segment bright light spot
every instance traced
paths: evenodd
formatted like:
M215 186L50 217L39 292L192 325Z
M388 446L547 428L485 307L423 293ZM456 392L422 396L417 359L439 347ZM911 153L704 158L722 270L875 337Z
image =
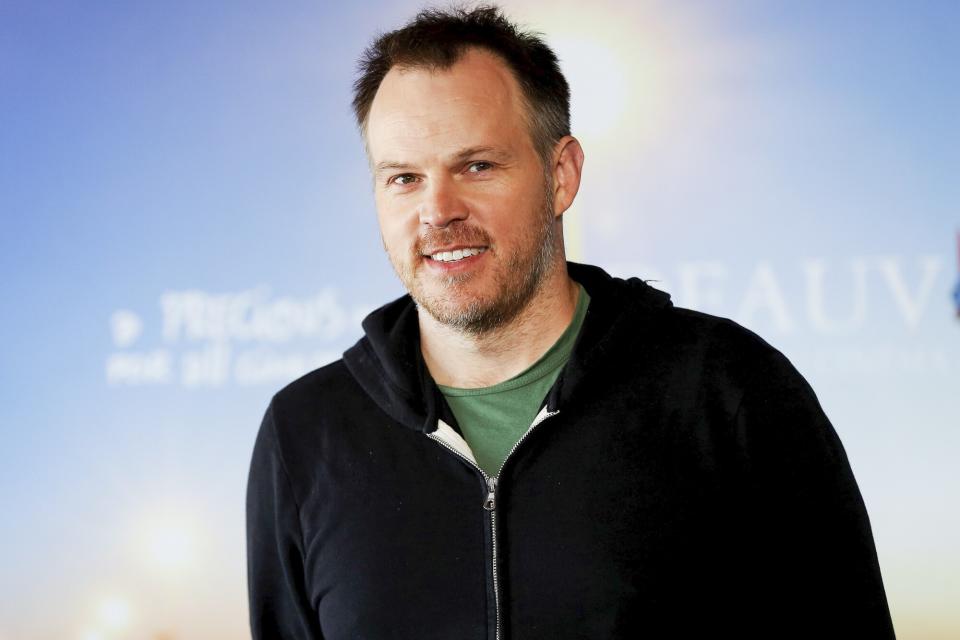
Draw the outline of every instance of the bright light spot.
M121 631L128 627L130 623L132 615L131 609L127 600L116 596L111 596L104 599L100 604L98 610L98 619L102 626L111 631Z
M583 3L561 1L546 15L531 10L531 22L546 34L548 43L558 55L561 68L571 86L571 117L572 133L587 145L591 166L596 167L598 149L624 154L623 148L630 148L629 159L635 160L637 145L644 146L669 134L667 127L675 112L684 105L678 103L675 82L688 76L677 67L682 64L675 50L680 39L672 36L673 29L664 9L653 9L645 2L592 6L586 9Z
M175 513L160 513L148 518L141 526L142 533L140 551L145 561L155 570L168 573L180 573L194 565L197 554L197 534L194 526L187 518Z
M148 552L150 557L159 567L182 568L188 564L192 556L193 541L189 531L175 523L169 523L153 531L149 538L148 545Z
M80 635L80 640L105 640L105 636L101 632L92 630L88 630Z

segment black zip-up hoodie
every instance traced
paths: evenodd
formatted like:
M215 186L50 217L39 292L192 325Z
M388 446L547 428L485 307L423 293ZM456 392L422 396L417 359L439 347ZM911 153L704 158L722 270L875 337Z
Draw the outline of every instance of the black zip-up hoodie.
M470 460L471 454L420 353L416 306L406 295L374 311L362 322L366 334L337 361L304 375L275 394L266 411L254 449L247 490L247 539L250 616L254 639L521 640L579 638L894 638L867 512L840 441L806 382L779 351L732 321L672 306L667 295L636 279L615 279L598 267L569 262L568 273L588 290L591 301L573 352L534 423L507 458L496 477L488 477Z

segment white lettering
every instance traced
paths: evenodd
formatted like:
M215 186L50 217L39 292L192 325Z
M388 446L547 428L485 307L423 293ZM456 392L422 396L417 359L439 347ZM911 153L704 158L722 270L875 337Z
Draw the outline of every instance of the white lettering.
M728 273L726 266L718 262L705 261L703 262L690 262L682 263L679 268L680 294L683 305L693 309L718 313L723 309L723 292L719 285L726 281ZM714 287L704 288L704 281L714 281Z
M172 370L172 356L166 349L158 349L153 351L140 353L136 352L126 352L110 354L106 363L106 373L107 383L112 386L121 385L163 384L170 381Z
M241 385L248 385L266 383L281 384L297 378L318 367L329 363L339 358L341 353L333 351L320 351L308 354L299 352L289 353L277 352L269 348L257 348L244 351L237 356L233 371L235 382Z
M180 377L181 384L186 387L192 387L211 386L218 387L227 382L230 366L230 360L231 354L229 344L214 342L199 350L182 353Z
M179 292L166 292L161 295L160 302L163 316L162 325L162 333L164 341L172 343L178 341L181 334L184 330L190 337L202 333L204 303L207 296L204 292L196 290Z
M806 295L807 317L814 329L827 333L851 332L861 328L865 321L867 310L867 265L865 260L859 259L850 260L853 275L853 290L843 287L841 297L852 300L850 312L843 321L830 320L825 309L824 278L827 271L826 261L821 259L804 261L803 266L806 283Z
M335 291L325 290L309 298L299 299L288 297L268 300L266 291L261 288L233 294L214 295L196 290L163 292L160 299L162 315L162 335L165 342L212 340L217 341L250 341L285 342L298 338L319 338L325 340L335 339L348 329L348 320L353 315L338 302Z
M920 282L914 295L910 293L902 275L899 261L895 258L889 257L879 260L879 267L896 305L909 329L915 329L919 324L923 312L928 304L934 283L943 267L943 261L937 256L925 256L920 259L922 273Z
M756 312L766 309L771 315L777 330L784 333L792 332L794 326L787 309L785 298L771 266L766 261L758 264L752 275L742 302L736 316L745 326L752 326Z

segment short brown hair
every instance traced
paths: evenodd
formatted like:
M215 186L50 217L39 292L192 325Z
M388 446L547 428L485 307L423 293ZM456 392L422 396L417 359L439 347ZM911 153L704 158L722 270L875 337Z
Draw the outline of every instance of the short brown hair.
M472 9L455 7L448 10L428 9L422 10L402 28L380 35L364 52L358 63L359 76L354 83L353 109L360 131L365 137L367 120L374 97L385 75L395 66L448 69L456 63L469 48L480 48L495 54L504 61L520 85L527 108L526 118L534 147L544 163L548 162L554 144L570 132L569 87L555 54L536 33L522 31L504 17L496 6L482 5Z

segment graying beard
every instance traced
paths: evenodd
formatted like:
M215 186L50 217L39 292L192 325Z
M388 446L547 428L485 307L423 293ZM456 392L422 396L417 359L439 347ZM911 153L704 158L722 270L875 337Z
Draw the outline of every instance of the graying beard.
M552 191L548 182L546 205L540 236L542 240L524 287L505 300L497 301L492 307L485 309L479 307L477 303L472 303L463 311L442 317L438 317L427 308L428 312L440 323L465 333L477 336L484 335L508 324L522 312L547 274L556 254L556 243L552 199ZM451 275L448 282L454 286L469 279ZM508 274L522 268L523 265L513 263L508 265Z
M426 310L439 323L471 335L478 336L486 334L507 324L522 312L547 274L556 256L557 250L557 241L553 202L553 179L546 164L544 170L544 207L539 236L542 240L533 261L525 287L507 299L495 301L492 307L484 309L477 303L472 303L464 310L456 313L439 316L433 311L443 305L434 305L432 297L425 297L423 301L413 299L417 308ZM468 282L471 275L448 275L447 284L456 288L460 283ZM513 262L508 265L506 277L510 277L510 273L520 271L524 265ZM405 283L406 279L391 259L398 276ZM411 283L415 277L412 271L410 277Z

